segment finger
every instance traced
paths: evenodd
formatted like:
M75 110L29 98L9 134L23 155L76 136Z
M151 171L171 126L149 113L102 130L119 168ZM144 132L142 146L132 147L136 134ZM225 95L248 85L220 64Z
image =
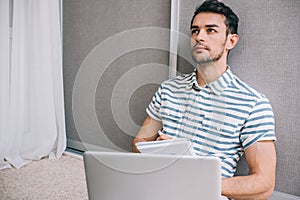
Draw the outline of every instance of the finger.
M159 138L158 136L156 140L167 140L174 139L172 137L166 134L163 134L159 136Z

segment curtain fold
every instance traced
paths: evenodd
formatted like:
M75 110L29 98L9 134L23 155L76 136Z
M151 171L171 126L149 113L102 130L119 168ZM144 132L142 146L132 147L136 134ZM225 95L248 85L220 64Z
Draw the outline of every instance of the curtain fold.
M1 29L0 36L0 92L1 95L0 100L0 169L9 167L10 165L4 161L4 156L8 154L8 149L4 146L10 145L8 139L4 133L9 133L8 119L9 109L9 86L8 88L9 80L9 40L10 42L9 35L9 0L5 1L0 1L0 31Z
M37 160L48 155L51 158L60 158L66 147L65 121L64 114L63 90L62 67L62 40L59 10L59 0L13 0L12 31L12 35L9 70L9 79L3 87L8 90L8 109L6 112L0 111L3 115L7 116L8 126L3 132L1 129L1 138L6 138L7 142L4 146L0 147L6 153L0 157L1 161L5 163L5 161L17 168L24 166L32 160Z

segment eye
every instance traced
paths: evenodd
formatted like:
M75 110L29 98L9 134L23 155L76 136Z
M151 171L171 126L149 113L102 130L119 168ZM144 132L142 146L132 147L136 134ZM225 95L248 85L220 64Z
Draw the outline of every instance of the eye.
M218 31L214 30L216 29L211 28L207 29L208 34L209 33L213 33Z
M197 35L199 32L199 30L197 29L192 29L191 32L192 35Z

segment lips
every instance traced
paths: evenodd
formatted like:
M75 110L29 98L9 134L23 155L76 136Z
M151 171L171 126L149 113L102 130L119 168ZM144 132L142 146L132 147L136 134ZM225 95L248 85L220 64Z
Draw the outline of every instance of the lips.
M204 50L208 50L210 49L206 46L197 44L193 47L193 50L198 51Z

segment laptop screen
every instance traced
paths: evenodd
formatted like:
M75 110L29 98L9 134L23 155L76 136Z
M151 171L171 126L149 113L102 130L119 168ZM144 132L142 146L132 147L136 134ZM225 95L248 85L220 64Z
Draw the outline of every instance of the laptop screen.
M170 200L197 199L220 199L221 195L221 181L220 162L218 158L207 157L185 156L150 154L124 153L116 152L96 152L88 151L84 153L84 160L89 199L92 200L135 200Z

